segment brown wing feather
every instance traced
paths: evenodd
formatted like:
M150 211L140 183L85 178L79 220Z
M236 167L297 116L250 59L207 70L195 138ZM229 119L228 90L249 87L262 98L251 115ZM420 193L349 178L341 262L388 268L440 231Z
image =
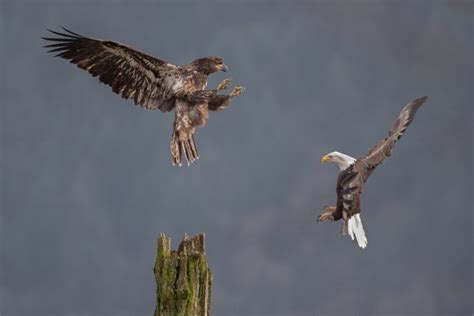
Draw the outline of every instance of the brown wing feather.
M382 140L369 150L368 154L364 157L357 159L353 165L340 173L337 186L338 204L338 208L346 212L348 217L361 212L360 205L360 199L363 189L364 184L375 168L383 162L386 158L390 156L396 142L401 138L409 124L413 121L416 112L419 108L427 99L427 96L414 100L407 104L401 111L399 116L390 130L388 137Z
M61 37L44 37L43 39L54 43L44 46L51 49L47 52L56 52L58 56L69 60L80 68L87 71L102 82L112 87L113 91L126 99L132 98L137 105L150 110L159 108L163 111L171 111L174 106L174 98L181 86L178 81L183 77L182 68L136 50L125 45L110 41L104 41L83 36L63 28L66 33L62 33L50 30L48 31Z
M382 140L378 142L375 146L371 148L366 156L362 158L365 161L369 168L374 168L383 162L386 158L390 156L393 150L395 144L402 136L407 128L413 120L416 113L420 106L427 100L427 96L413 100L406 105L405 105L401 111L399 116L390 130L388 136Z

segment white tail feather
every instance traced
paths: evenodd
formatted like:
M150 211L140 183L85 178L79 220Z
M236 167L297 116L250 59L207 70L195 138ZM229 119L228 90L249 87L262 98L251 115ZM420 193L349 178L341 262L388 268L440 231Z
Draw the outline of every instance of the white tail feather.
M348 219L348 233L354 241L354 235L356 239L358 244L360 248L366 248L368 243L362 223L360 216L360 214L355 214L355 215Z
M352 240L354 240L354 229L353 231L354 220L351 219L353 218L350 218L347 225L348 233Z

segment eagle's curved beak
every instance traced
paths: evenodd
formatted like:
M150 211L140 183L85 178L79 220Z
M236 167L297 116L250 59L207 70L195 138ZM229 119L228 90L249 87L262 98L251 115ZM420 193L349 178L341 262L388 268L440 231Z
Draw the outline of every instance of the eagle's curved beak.
M325 163L329 161L331 161L331 159L328 155L324 155L321 159L321 163Z
M228 68L227 67L225 64L221 64L220 66L219 64L219 70L220 70L224 72L226 72Z

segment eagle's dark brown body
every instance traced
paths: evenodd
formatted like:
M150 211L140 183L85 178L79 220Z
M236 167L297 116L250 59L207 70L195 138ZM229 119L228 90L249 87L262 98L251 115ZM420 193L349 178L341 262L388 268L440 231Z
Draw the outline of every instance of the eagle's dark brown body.
M215 89L206 90L208 76L217 71L227 71L221 57L207 57L198 59L187 65L178 66L138 51L120 43L89 38L65 29L65 33L50 31L61 37L43 38L54 43L46 46L52 49L48 52L57 52L57 56L67 59L88 72L105 84L111 86L113 91L126 99L133 99L135 104L147 110L159 109L163 112L175 110L175 121L171 144L172 160L173 165L181 165L181 157L184 153L188 164L199 158L193 136L196 127L205 125L208 118L208 110L215 111L224 109L229 103L232 98L240 94L243 88L237 85L229 95L219 95L218 91L228 89L229 80L225 80Z

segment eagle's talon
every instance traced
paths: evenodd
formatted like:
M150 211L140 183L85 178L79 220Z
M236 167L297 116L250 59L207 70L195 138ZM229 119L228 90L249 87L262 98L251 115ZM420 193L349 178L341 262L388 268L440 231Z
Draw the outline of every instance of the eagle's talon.
M226 90L228 87L229 89L230 82L231 84L231 80L229 77L228 79L224 79L221 83L220 82L216 89L217 91Z
M323 213L320 214L317 219L317 222L324 221L334 221L334 217L333 215L336 210L336 207L334 206L325 206L323 209Z
M334 219L333 215L329 213L323 213L322 215L321 213L317 219L317 222L326 221L333 221Z
M243 86L239 85L238 85L236 86L235 86L229 95L232 98L237 96L241 94L245 89Z

